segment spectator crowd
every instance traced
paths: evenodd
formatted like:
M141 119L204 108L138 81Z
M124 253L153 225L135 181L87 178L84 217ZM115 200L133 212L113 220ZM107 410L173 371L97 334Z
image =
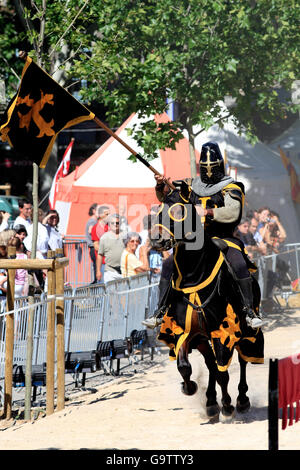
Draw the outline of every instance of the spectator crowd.
M33 209L32 205L28 200L19 199L19 214L16 218L11 226L9 222L10 216L9 212L0 212L0 258L4 259L8 257L8 248L11 246L16 248L16 259L24 259L31 258L33 230ZM63 235L58 231L59 215L56 210L49 210L46 214L38 208L38 222L36 252L36 258L46 258L48 250L55 250L58 248L63 248ZM24 269L17 269L15 275L15 297L26 296L28 292L28 272ZM0 269L0 300L6 297L7 287L7 273L5 269ZM36 289L44 290L46 278L46 272L42 271L36 271L34 275Z
M242 240L251 259L280 252L282 246L286 239L286 232L282 224L278 213L265 206L257 210L249 211L245 214L247 216L242 218L235 232L235 236Z
M118 206L118 213L111 212L108 205L95 203L89 208L85 231L85 235L93 268L94 278L92 283L105 283L112 280L145 272L160 274L162 267L163 260L169 257L169 252L158 253L150 248L149 233L153 219L159 206L154 206L150 212L143 219L143 228L139 233L132 231L124 212L123 208ZM261 207L260 209L247 212L238 225L234 235L242 240L251 259L274 253L279 253L282 245L286 239L286 232L280 220L279 214L267 207ZM33 225L33 208L29 201L22 199L19 203L19 215L10 227L9 222L10 214L6 212L0 212L0 258L6 258L8 247L13 245L16 249L16 258L30 258L32 247ZM59 231L59 213L55 210L49 210L46 214L39 208L36 258L46 258L48 250L55 250L63 247L63 236ZM15 286L15 296L27 295L28 289L28 275L26 270L17 269L16 273ZM3 268L0 272L0 299L6 296L7 273ZM41 271L36 273L35 280L37 287L44 289L46 273Z
M138 233L131 230L122 207L118 207L118 213L111 213L108 206L93 204L90 208L88 214L90 216L86 224L85 233L91 259L94 269L94 278L93 283L108 282L123 277L128 277L143 272L147 272L157 274L161 272L162 263L163 259L168 257L169 253L166 252L161 254L151 249L149 238L149 232L151 228L151 223L157 207L154 207L152 211L143 218L143 229Z
M90 257L94 267L94 279L93 283L110 281L122 277L127 277L142 272L160 273L162 268L162 262L169 256L169 252L158 253L150 248L149 231L158 206L155 206L151 212L143 218L143 230L138 233L132 231L123 212L115 213L110 213L109 207L105 205L98 205L94 203L89 210L89 218L86 224L86 238L89 248ZM279 253L282 245L286 239L286 232L280 220L279 214L267 207L261 207L260 209L246 212L246 217L242 218L235 232L235 236L242 240L251 259L255 259L272 253Z

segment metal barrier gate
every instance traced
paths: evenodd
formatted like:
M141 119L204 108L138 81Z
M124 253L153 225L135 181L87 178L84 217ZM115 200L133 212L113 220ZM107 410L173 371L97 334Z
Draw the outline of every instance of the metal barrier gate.
M64 253L65 257L69 259L69 265L65 269L65 282L72 287L77 287L88 284L92 282L94 278L93 267L90 259L88 246L86 240L81 237L72 235L65 236L63 245Z
M64 293L65 323L65 352L84 351L96 350L99 342L128 338L134 330L146 330L141 324L142 319L152 315L157 305L158 297L158 288L159 278L151 276L146 272L132 277L122 279L105 284L98 284L74 288L65 288ZM33 360L33 365L46 363L47 353L47 293L35 297ZM15 298L14 329L14 342L13 363L19 366L26 365L27 332L28 298ZM0 382L1 394L3 389L5 372L6 306L5 299L0 306Z
M257 265L258 269L258 280L261 291L261 297L263 301L274 297L276 301L278 295L285 299L287 305L289 297L300 292L300 243L285 244L281 252L272 254L254 259L254 261ZM298 286L293 287L292 282L299 280Z
M258 279L261 291L261 297L263 301L272 297L274 287L276 287L277 295L281 295L287 302L290 296L296 294L292 288L291 281L296 279L300 279L300 243L294 243L292 244L285 244L281 252L277 254L273 254L256 258L254 260L258 267ZM79 236L70 235L65 238L64 245L64 252L66 257L70 260L69 264L65 269L65 282L74 288L90 284L94 278L93 267L89 256L89 252L86 240Z
M65 254L70 260L69 267L65 268L67 282L74 285L64 288L65 330L65 352L86 351L97 349L98 343L102 343L129 338L135 330L142 330L141 320L152 315L157 305L159 277L152 276L148 273L141 274L128 278L124 278L104 284L88 284L92 277L92 269L86 241L79 238L66 241L64 245ZM261 257L256 260L259 270L258 276L263 300L272 295L275 287L280 295L287 300L292 295L300 291L292 290L291 281L295 279L300 279L300 263L299 259L300 243L286 245L281 253ZM47 294L43 293L39 296L35 296L36 302L34 320L33 365L46 363L47 332ZM28 298L16 298L14 306L14 340L13 363L19 365L26 365ZM0 304L0 387L2 391L5 372L6 309L6 300Z

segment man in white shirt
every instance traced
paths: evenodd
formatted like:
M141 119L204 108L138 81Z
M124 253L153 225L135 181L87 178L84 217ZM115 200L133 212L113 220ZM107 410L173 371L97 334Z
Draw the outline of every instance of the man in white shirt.
M120 268L121 256L124 249L124 245L123 240L124 234L120 233L120 218L119 214L114 214L110 216L108 223L109 225L109 231L103 234L100 239L98 254L96 262L96 275L97 281L105 283L122 277ZM105 267L103 279L101 271L103 256L105 257Z
M47 258L47 252L49 248L49 235L46 226L41 223L44 217L43 211L39 208L38 223L37 243L36 250L44 257L42 258ZM26 227L27 232L27 236L24 240L24 244L27 251L31 253L32 247L33 225L32 223L28 228Z
M13 225L13 229L16 225L21 225L25 226L25 227L28 232L28 228L32 225L32 222L30 216L32 210L32 206L30 202L24 199L20 199L18 203L19 205L19 209L20 213L15 220Z

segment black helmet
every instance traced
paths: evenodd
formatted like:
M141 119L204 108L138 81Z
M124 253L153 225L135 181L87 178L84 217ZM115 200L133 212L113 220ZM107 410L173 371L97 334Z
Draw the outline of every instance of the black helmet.
M206 183L218 183L225 175L225 170L224 161L219 147L217 143L211 142L206 142L202 147L199 164L200 164L200 172L201 180Z

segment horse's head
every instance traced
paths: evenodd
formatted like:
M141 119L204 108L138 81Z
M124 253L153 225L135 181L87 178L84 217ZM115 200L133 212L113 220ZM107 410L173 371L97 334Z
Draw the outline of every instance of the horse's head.
M203 227L194 205L190 201L190 187L184 181L180 181L180 184L176 185L176 189L170 191L165 198L158 211L154 219L150 235L151 246L158 251L163 251L168 250L176 244L180 242L188 242L192 250L202 248L203 242Z

